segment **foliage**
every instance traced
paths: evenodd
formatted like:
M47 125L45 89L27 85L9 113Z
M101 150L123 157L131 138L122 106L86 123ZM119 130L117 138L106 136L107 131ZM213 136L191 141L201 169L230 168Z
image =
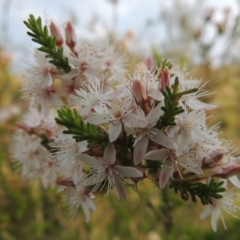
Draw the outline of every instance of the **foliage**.
M42 23L40 16L37 20L33 15L30 15L28 21L24 21L24 23L31 31L32 32L27 32L28 35L32 37L32 41L33 41L40 44L41 46L38 50L43 52L47 54L46 57L51 59L49 62L56 66L58 69L62 69L66 73L70 71L71 69L67 58L63 56L63 48L58 48L56 45L56 40L55 38L50 36L46 24L43 28Z
M92 146L99 143L106 142L108 141L108 137L106 133L105 134L101 128L89 123L84 123L84 122L81 117L75 109L72 110L67 108L68 107L64 107L60 110L58 110L59 118L56 118L56 122L60 125L61 125L65 126L68 130L63 131L63 133L68 134L72 134L74 139L78 142L87 140L90 147L91 146Z
M218 199L222 198L222 194L218 194L225 191L225 188L222 187L223 183L224 182L215 182L213 178L209 183L210 184L204 184L200 182L188 182L190 181L183 182L178 185L178 183L173 181L171 187L173 187L177 193L179 189L182 194L186 194L188 192L190 193L192 202L196 202L197 200L196 196L197 197L199 197L203 205L209 204L213 204L212 202L212 198Z

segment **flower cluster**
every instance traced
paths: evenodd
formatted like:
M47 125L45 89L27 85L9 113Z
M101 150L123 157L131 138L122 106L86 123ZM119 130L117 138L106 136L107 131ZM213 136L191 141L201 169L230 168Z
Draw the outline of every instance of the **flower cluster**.
M42 46L35 51L35 62L30 64L24 73L22 92L29 102L29 111L18 125L19 129L14 138L12 149L14 158L22 165L22 176L32 179L40 179L45 187L58 186L65 195L65 199L74 215L80 205L85 213L86 221L90 221L90 213L97 209L93 198L104 191L108 195L114 188L118 198L127 199L127 184L137 184L147 177L152 179L160 190L168 186L181 194L186 201L190 195L194 202L198 197L206 207L202 213L201 219L211 214L213 230L217 229L217 221L223 210L237 217L240 208L235 205L234 200L239 194L240 183L236 175L240 172L240 160L233 148L226 141L218 137L218 125L208 127L206 110L215 109L216 105L202 102L200 98L209 94L203 87L200 80L191 78L181 69L164 60L157 68L149 58L145 63L139 63L131 73L126 68L127 61L118 48L108 42L78 42L72 23L68 22L65 26L65 38L57 25L50 20L49 26L42 27L41 20L31 16L25 24L32 31L27 33Z

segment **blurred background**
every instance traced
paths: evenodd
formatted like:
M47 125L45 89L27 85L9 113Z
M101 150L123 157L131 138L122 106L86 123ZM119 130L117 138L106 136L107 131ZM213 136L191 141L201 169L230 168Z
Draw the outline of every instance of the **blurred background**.
M0 0L0 157L0 240L31 239L53 239L93 240L97 239L116 240L127 239L131 240L190 239L198 240L207 239L219 239L238 240L240 235L239 220L226 216L228 231L225 231L219 220L218 233L213 232L210 225L210 219L200 220L199 215L203 206L189 202L185 202L170 190L164 195L150 181L146 180L138 186L139 194L133 189L129 188L129 201L117 201L113 193L108 198L104 195L96 199L98 210L94 212L91 222L87 225L81 209L72 220L67 208L63 206L59 196L54 189L43 189L39 182L30 182L23 179L15 169L14 164L9 147L13 133L16 129L15 124L19 120L26 107L26 103L22 100L19 92L21 75L22 70L33 53L34 45L26 33L26 28L23 22L31 14L46 20L53 19L63 26L66 21L71 20L76 27L76 31L79 38L89 40L100 38L109 38L113 42L122 46L132 65L151 56L157 61L166 58L177 64L187 68L193 76L208 81L205 89L218 92L209 96L206 101L217 103L219 107L214 111L215 117L211 119L210 125L221 121L222 132L221 137L231 139L236 145L240 144L240 40L240 1L235 0L168 0L97 0L73 0L69 1L57 0L50 1L46 0ZM161 202L162 197L167 197L169 204L167 209ZM172 225L171 231L166 231L166 225L170 221ZM173 214L159 215L170 209Z

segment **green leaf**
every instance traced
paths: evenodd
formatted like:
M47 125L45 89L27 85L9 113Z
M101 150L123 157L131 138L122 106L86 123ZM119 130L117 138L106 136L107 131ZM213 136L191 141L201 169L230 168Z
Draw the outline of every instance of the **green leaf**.
M58 112L59 118L55 119L58 124L66 127L69 130L66 130L62 133L68 134L72 134L74 139L78 142L86 140L88 141L89 146L91 146L105 142L106 144L109 140L108 141L108 136L107 134L103 132L101 128L95 125L89 123L85 123L75 109L72 110L65 107L61 108L63 109L58 110Z
M32 41L33 41L41 45L41 46L38 50L48 54L47 57L51 59L51 63L57 67L58 69L62 69L66 73L70 71L71 67L68 62L68 58L64 57L63 54L63 48L58 48L56 45L56 39L53 37L49 35L48 29L46 25L43 28L42 23L42 21L40 17L37 19L32 15L30 15L28 21L24 21L24 23L31 32L27 32L28 35L32 37Z
M179 190L182 192L189 192L189 193L191 196L192 201L195 202L197 201L197 197L200 199L203 205L210 204L212 204L212 199L218 199L222 198L222 195L220 193L225 191L225 188L222 187L223 183L224 182L215 182L212 178L209 184L205 184L200 182L191 183L193 182L185 181L176 183L172 182L172 186L174 187L176 192Z

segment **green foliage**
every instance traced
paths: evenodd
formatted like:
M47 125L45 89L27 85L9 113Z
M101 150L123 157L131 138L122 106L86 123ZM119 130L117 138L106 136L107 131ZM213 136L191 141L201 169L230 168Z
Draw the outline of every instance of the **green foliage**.
M166 67L169 69L173 68L172 67L172 66L171 62L166 59L163 59L160 64L160 66L162 69Z
M174 88L171 92L171 89L168 87L167 86L164 92L163 90L164 100L165 106L161 108L163 110L164 114L160 117L160 121L158 123L158 127L161 128L168 126L172 126L176 125L175 122L175 116L183 112L184 112L183 108L177 106L178 100L176 102L176 94L174 94Z
M82 141L87 140L90 146L108 141L108 136L105 132L104 134L101 128L89 123L85 123L75 109L72 110L65 107L61 108L63 109L58 110L58 112L59 118L55 119L58 124L61 125L65 126L68 130L67 130L62 133L68 134L72 134L74 139L78 142Z
M176 193L179 189L182 193L186 193L189 192L191 196L192 201L195 202L197 201L197 198L195 197L199 197L203 205L210 204L212 204L212 198L218 199L222 198L222 195L220 193L225 191L225 188L222 187L223 183L224 182L215 182L212 178L209 184L204 184L200 182L196 182L184 181L179 184L180 183L174 183L173 181L172 185L174 185L175 191Z
M40 17L37 19L32 15L30 15L28 21L24 21L24 23L31 31L32 32L27 32L28 35L32 37L32 41L33 41L40 44L42 46L37 50L47 53L46 57L51 59L49 62L56 66L58 69L62 69L64 72L68 72L72 69L71 68L66 57L63 56L63 48L58 48L56 45L56 41L55 37L51 37L49 34L48 29L46 25L43 27L42 25L42 21Z
M176 125L175 120L175 116L185 111L184 110L181 106L179 108L178 103L178 102L183 95L185 95L198 91L198 89L196 88L190 89L186 91L180 92L178 92L178 88L179 84L178 78L176 78L174 83L172 89L171 89L167 86L163 92L162 92L164 96L164 100L165 106L164 105L161 109L163 110L164 114L160 117L160 121L156 124L159 128L163 128L168 126L172 126Z

